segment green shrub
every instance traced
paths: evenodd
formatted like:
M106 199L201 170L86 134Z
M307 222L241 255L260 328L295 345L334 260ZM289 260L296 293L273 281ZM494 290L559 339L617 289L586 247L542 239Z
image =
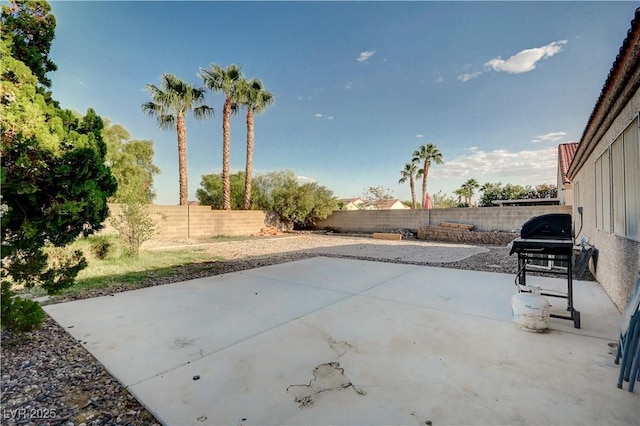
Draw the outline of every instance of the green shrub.
M45 313L37 302L18 297L10 290L11 284L7 281L3 281L1 287L0 303L1 317L0 325L4 329L19 334L38 328L41 324L45 316Z
M307 183L301 185L294 181L284 186L273 191L273 204L274 210L278 213L283 224L291 228L302 228L315 225L316 222L329 216L333 211L338 209L338 203L329 189L316 183Z
M125 256L133 258L138 258L141 245L146 241L152 238L155 232L155 223L151 215L148 205L134 199L121 205L121 212L112 216L110 219L111 224L116 230L124 246L124 252Z
M107 258L110 253L112 249L112 243L111 238L105 235L94 235L87 238L91 253L96 259L103 260Z
M46 290L48 294L54 294L74 284L75 279L80 271L85 268L88 264L81 250L70 247L52 247L47 247L48 259L48 266L41 274L41 281L38 283Z

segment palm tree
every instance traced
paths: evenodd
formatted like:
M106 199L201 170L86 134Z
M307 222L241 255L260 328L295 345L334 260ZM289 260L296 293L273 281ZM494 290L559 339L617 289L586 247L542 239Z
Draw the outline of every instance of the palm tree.
M238 99L238 87L243 78L240 67L234 64L229 65L226 69L216 64L211 64L210 70L201 69L199 75L204 81L205 87L216 92L224 92L225 98L223 109L223 122L222 126L223 132L223 165L222 169L223 191L223 209L227 210L231 210L230 171L230 118L232 113L236 108Z
M474 194L476 189L480 187L480 186L476 179L470 178L461 186L460 190L460 194L464 196L468 207L471 207L471 200Z
M157 119L160 129L166 130L175 128L177 135L179 167L179 195L180 205L186 205L188 201L187 154L187 141L185 115L191 110L195 118L200 120L214 115L214 109L205 104L204 90L198 89L181 80L172 74L162 74L161 79L161 88L149 83L144 88L151 96L152 101L144 103L141 107L143 112Z
M457 194L457 200L458 206L456 207L460 207L461 202L462 203L461 199L462 201L463 196L465 196L465 192L463 188L458 188L457 190L453 191L456 196Z
M267 108L275 103L274 95L270 92L264 89L262 82L258 79L254 79L248 80L244 80L239 86L238 91L240 104L247 108L246 122L247 128L246 162L245 179L244 209L249 210L251 202L252 178L252 161L254 146L254 114L259 114Z
M414 178L421 176L423 172L421 168L420 170L416 162L412 162L405 164L404 169L400 170L401 177L398 183L403 183L409 180L410 187L412 200L412 208L416 209L415 181Z
M423 162L422 173L422 205L424 209L426 205L428 173L432 162L438 164L443 164L443 157L436 145L429 143L430 144L420 146L413 154L412 162L418 163Z

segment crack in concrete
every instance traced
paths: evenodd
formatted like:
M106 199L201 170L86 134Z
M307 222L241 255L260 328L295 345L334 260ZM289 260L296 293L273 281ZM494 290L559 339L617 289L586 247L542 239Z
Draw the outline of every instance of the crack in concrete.
M194 345L197 339L185 337L177 337L169 346L170 349L181 349L190 346Z
M321 334L323 338L327 340L331 349L337 353L336 359L340 358L348 352L353 349L357 352L358 348L351 344L346 341L338 341L325 331L319 327L311 324L306 325L315 330Z
M366 392L354 386L351 382L344 374L344 369L340 367L340 363L336 362L329 363L321 364L313 369L313 378L308 385L291 385L287 388L287 392L295 397L295 402L299 403L300 408L311 406L314 402L314 397L323 392L344 390L351 387L358 395L366 395Z
M328 339L329 345L331 349L338 353L338 358L342 357L345 354L350 350L354 348L354 346L345 341L337 341L333 338L329 336L327 339Z

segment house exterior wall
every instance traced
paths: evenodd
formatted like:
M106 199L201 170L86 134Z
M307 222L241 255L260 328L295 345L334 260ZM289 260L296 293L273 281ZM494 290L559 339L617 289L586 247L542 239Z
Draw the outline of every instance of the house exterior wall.
M389 209L394 210L405 210L410 208L402 203L401 201L397 200L389 207Z
M358 210L359 208L355 203L351 202L348 202L350 203L344 205L343 209L349 211L354 210Z
M341 210L357 210L361 207L360 206L365 202L359 198L354 198L356 199L343 199L339 200L343 203Z
M558 195L560 201L560 205L565 205L569 206L573 205L573 189L572 184L564 184L564 185L557 187L559 188Z
M596 225L596 178L595 161L625 129L638 114L640 110L640 90L638 90L614 120L612 124L598 141L594 149L572 180L579 190L575 195L581 205L572 206L573 215L579 228L579 215L577 211L577 207L583 207L583 225L581 233L577 241L583 236L589 237L589 241L597 250L597 257L590 262L590 270L620 310L624 309L636 282L640 268L640 242L632 239L599 229Z
M565 205L571 206L573 203L573 188L571 183L563 183L563 178L561 168L558 164L557 177L557 183L556 187L558 188L558 194L557 196L559 200L559 204L564 206Z

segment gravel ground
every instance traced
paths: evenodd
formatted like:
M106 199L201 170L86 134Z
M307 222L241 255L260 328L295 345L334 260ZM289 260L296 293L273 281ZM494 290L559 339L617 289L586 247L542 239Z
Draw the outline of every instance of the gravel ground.
M9 333L1 332L1 425L156 425L157 421L128 391L115 380L93 356L51 319L47 317L41 328L18 339ZM187 246L202 246L213 256L223 257L225 261L183 266L178 277L150 279L138 287L159 285L196 278L227 273L322 255L326 256L443 267L461 269L515 274L517 270L516 256L510 256L506 247L460 245L409 240L403 241L390 241L350 236L328 236L313 234L297 234L273 237L259 237L238 241L203 243L191 241L156 241L147 243L144 249L157 250ZM73 299L94 297L120 291L132 290L132 286L124 285L116 289L88 291L74 297L59 297L50 301L56 303Z

